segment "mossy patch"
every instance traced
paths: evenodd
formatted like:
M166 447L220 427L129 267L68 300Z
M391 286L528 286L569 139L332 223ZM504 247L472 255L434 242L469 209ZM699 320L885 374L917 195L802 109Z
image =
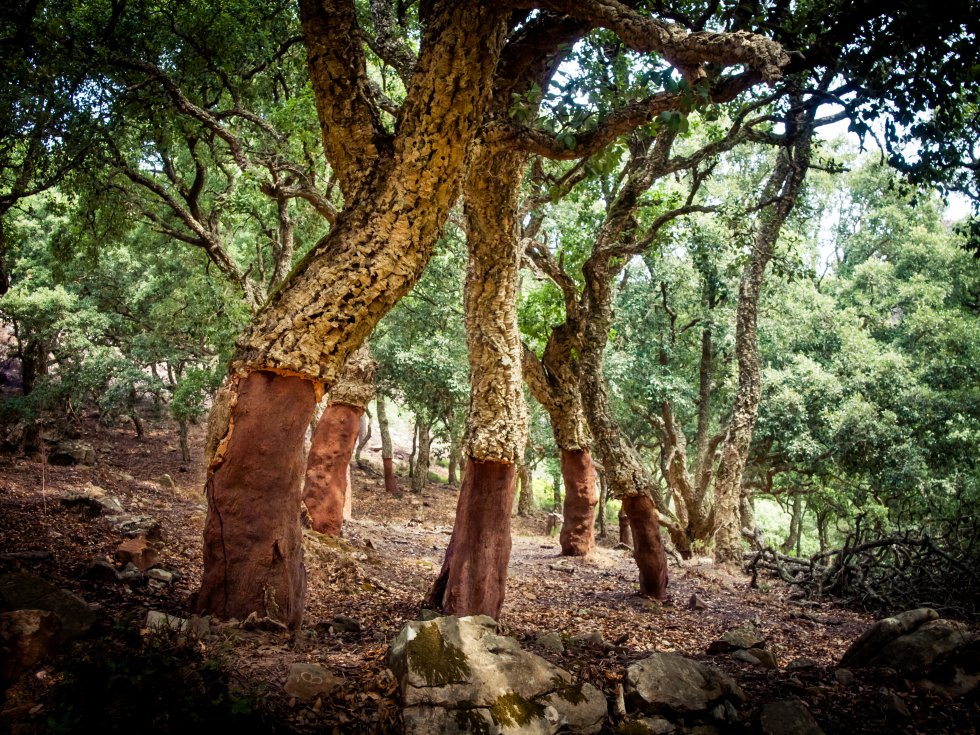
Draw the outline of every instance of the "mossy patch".
M648 726L642 722L634 720L621 723L617 731L618 735L653 735L653 730Z
M464 680L470 675L471 670L467 662L466 654L458 648L446 643L437 624L427 624L419 627L414 638L406 643L405 649L410 669L420 674L425 680L428 686L442 686Z
M534 718L544 718L544 707L536 702L528 700L514 692L509 692L495 699L490 708L491 716L495 723L504 727L522 727L528 725Z

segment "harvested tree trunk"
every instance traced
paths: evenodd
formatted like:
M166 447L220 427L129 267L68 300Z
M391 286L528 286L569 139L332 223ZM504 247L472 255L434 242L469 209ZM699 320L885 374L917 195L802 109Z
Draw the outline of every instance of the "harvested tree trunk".
M351 493L350 480L350 461L360 428L360 421L367 405L374 396L374 378L377 366L365 345L358 349L348 360L341 377L331 392L329 402L314 431L307 462L303 499L311 518L312 526L315 531L332 536L340 536L344 517L350 518Z
M633 539L634 558L639 569L640 585L640 594L660 600L665 599L668 581L666 555L660 531L656 509L651 498L646 495L632 495L623 499L623 506L627 515Z
M376 409L382 446L382 459L385 487L388 494L397 494L399 491L393 465L393 450L389 424L387 414L386 401L382 395L378 394L376 398Z
M563 512L563 523L560 536L561 554L568 556L584 556L595 550L595 508L598 502L595 489L596 483L596 475L589 450L587 449L573 451L561 449L561 466L566 492L566 497Z
M233 430L224 438L215 462L208 468L207 492L209 511L204 531L204 574L196 602L197 611L225 618L245 619L252 611L297 629L302 620L307 575L303 564L301 527L298 522L304 465L303 439L317 399L312 382L265 371L254 371L236 385L237 402L227 408Z
M597 468L597 475L600 487L599 500L597 514L598 536L604 539L608 536L606 517L606 509L608 498L608 488L604 472L599 468Z

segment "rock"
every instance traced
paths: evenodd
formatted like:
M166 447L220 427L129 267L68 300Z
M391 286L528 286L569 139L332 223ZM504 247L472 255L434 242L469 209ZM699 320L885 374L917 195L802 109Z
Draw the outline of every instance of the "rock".
M706 603L694 592L689 600L687 605L688 609L695 610L705 610L707 607Z
M147 578L168 584L172 583L174 576L173 572L158 568L153 568L146 571Z
M47 610L29 609L22 609L13 611L0 613L0 691L18 679L20 675L31 669L55 647L61 626L61 622L57 615Z
M122 541L117 547L113 554L114 559L121 564L131 563L144 573L156 564L159 559L159 552L155 544L153 544L144 537L137 537Z
M95 558L84 572L84 577L92 580L110 583L122 582L122 578L117 570L107 559L101 558Z
M967 626L959 622L937 619L937 614L932 609L922 608L878 621L848 649L841 661L841 666L849 668L888 667L902 673L923 672L944 656L970 644L974 639Z
M130 562L125 565L123 569L119 574L120 579L125 582L130 583L144 579L143 573L132 563Z
M189 623L187 619L169 615L163 612L150 610L147 614L145 623L145 627L152 631L163 631L184 632L188 631Z
M958 649L951 655L943 658L940 666L931 669L928 679L918 680L917 686L936 693L948 698L958 698L968 694L980 686L980 638L975 638L967 645Z
M731 658L770 669L778 669L778 664L776 658L770 651L760 648L754 648L750 649L740 649L735 651L731 654Z
M649 714L679 714L703 712L724 700L744 701L745 695L731 678L715 667L671 653L657 653L628 667L626 677L626 691L628 700L634 708Z
M803 669L816 667L818 665L816 661L807 657L798 657L789 662L786 667L786 671L794 671Z
M590 646L594 646L604 648L608 646L601 633L595 629L586 633L579 635L570 637L568 642L570 646L580 648Z
M804 703L796 697L788 699L764 704L761 709L760 716L760 728L762 735L824 735L822 730Z
M736 708L728 701L724 701L713 708L710 713L711 718L716 721L731 724L737 723L741 718Z
M151 541L162 541L162 532L159 522L149 517L130 515L123 515L110 519L117 533L130 538L143 537Z
M55 443L48 452L47 460L50 465L63 466L84 465L89 466L96 464L97 458L95 450L91 445L81 441L73 440L65 440Z
M176 484L172 477L169 474L165 473L154 479L157 484L163 488L169 490L176 490Z
M911 713L902 697L892 690L883 686L879 691L883 708L894 713L906 718L911 717Z
M343 684L343 680L319 664L309 663L293 663L290 667L286 683L284 687L286 693L302 701L310 701L319 696L328 695Z
M603 694L590 684L576 684L569 673L530 653L523 651L514 639L496 634L496 622L485 616L462 617L445 616L428 621L411 621L397 636L388 654L388 663L400 683L404 704L405 731L411 735L434 733L481 732L497 735L505 733L597 733L605 721L607 706Z
M764 647L766 641L760 630L751 621L745 621L741 625L726 632L720 638L709 645L706 653L713 655L732 651Z
M26 609L47 610L57 615L61 622L57 640L58 645L85 634L96 622L96 615L80 597L58 588L44 580L29 574L17 573L0 575L0 609L9 611Z
M835 678L839 684L845 687L850 687L854 685L856 679L853 673L849 669L841 668L835 671Z
M360 622L352 618L342 615L338 615L333 618L329 624L331 632L336 633L354 633L361 632L362 628Z
M641 733L644 735L670 735L677 731L677 726L673 723L666 719L661 717L653 717L651 718L639 718L623 724L620 728L620 732Z
M565 646L559 633L555 631L546 631L538 635L535 639L535 643L545 649L554 653L561 654L565 652Z

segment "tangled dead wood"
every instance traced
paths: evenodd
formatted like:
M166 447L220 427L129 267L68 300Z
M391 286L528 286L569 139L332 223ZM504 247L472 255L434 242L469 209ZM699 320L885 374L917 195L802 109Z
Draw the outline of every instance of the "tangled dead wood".
M752 575L751 587L757 587L760 573L768 572L795 588L797 596L807 599L831 598L849 606L885 614L922 606L934 607L945 616L974 620L980 618L980 576L977 572L980 549L978 530L970 524L961 523L941 536L912 531L880 537L862 529L859 522L841 548L820 552L808 558L785 555L768 546L749 555L744 569Z

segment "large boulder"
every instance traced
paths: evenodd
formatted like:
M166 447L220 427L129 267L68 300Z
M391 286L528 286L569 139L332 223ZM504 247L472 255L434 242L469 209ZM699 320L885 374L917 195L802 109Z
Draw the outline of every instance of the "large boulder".
M77 637L88 631L96 621L96 615L81 598L69 592L60 589L40 578L25 573L8 573L0 576L0 610L12 611L29 609L46 610L54 613L62 621L57 640L59 644Z
M65 466L80 465L95 465L97 461L97 455L95 449L88 443L75 440L64 440L58 442L49 450L47 460L51 465Z
M735 682L726 674L715 667L676 654L666 653L657 653L628 667L626 677L626 696L631 706L648 714L694 714L703 712L725 701L744 701L745 695Z
M522 650L515 639L497 634L495 621L487 616L457 617L447 616L425 621L413 621L406 625L393 642L387 662L399 681L403 697L406 733L410 735L445 735L474 732L491 735L512 734L597 733L606 719L607 705L602 693L592 685L575 683L570 674L538 656Z
M940 619L937 612L928 608L919 608L877 621L874 625L850 646L839 664L850 669L873 667L889 667L904 673L916 673L925 671L946 655L969 644L974 639L966 625L953 621Z

